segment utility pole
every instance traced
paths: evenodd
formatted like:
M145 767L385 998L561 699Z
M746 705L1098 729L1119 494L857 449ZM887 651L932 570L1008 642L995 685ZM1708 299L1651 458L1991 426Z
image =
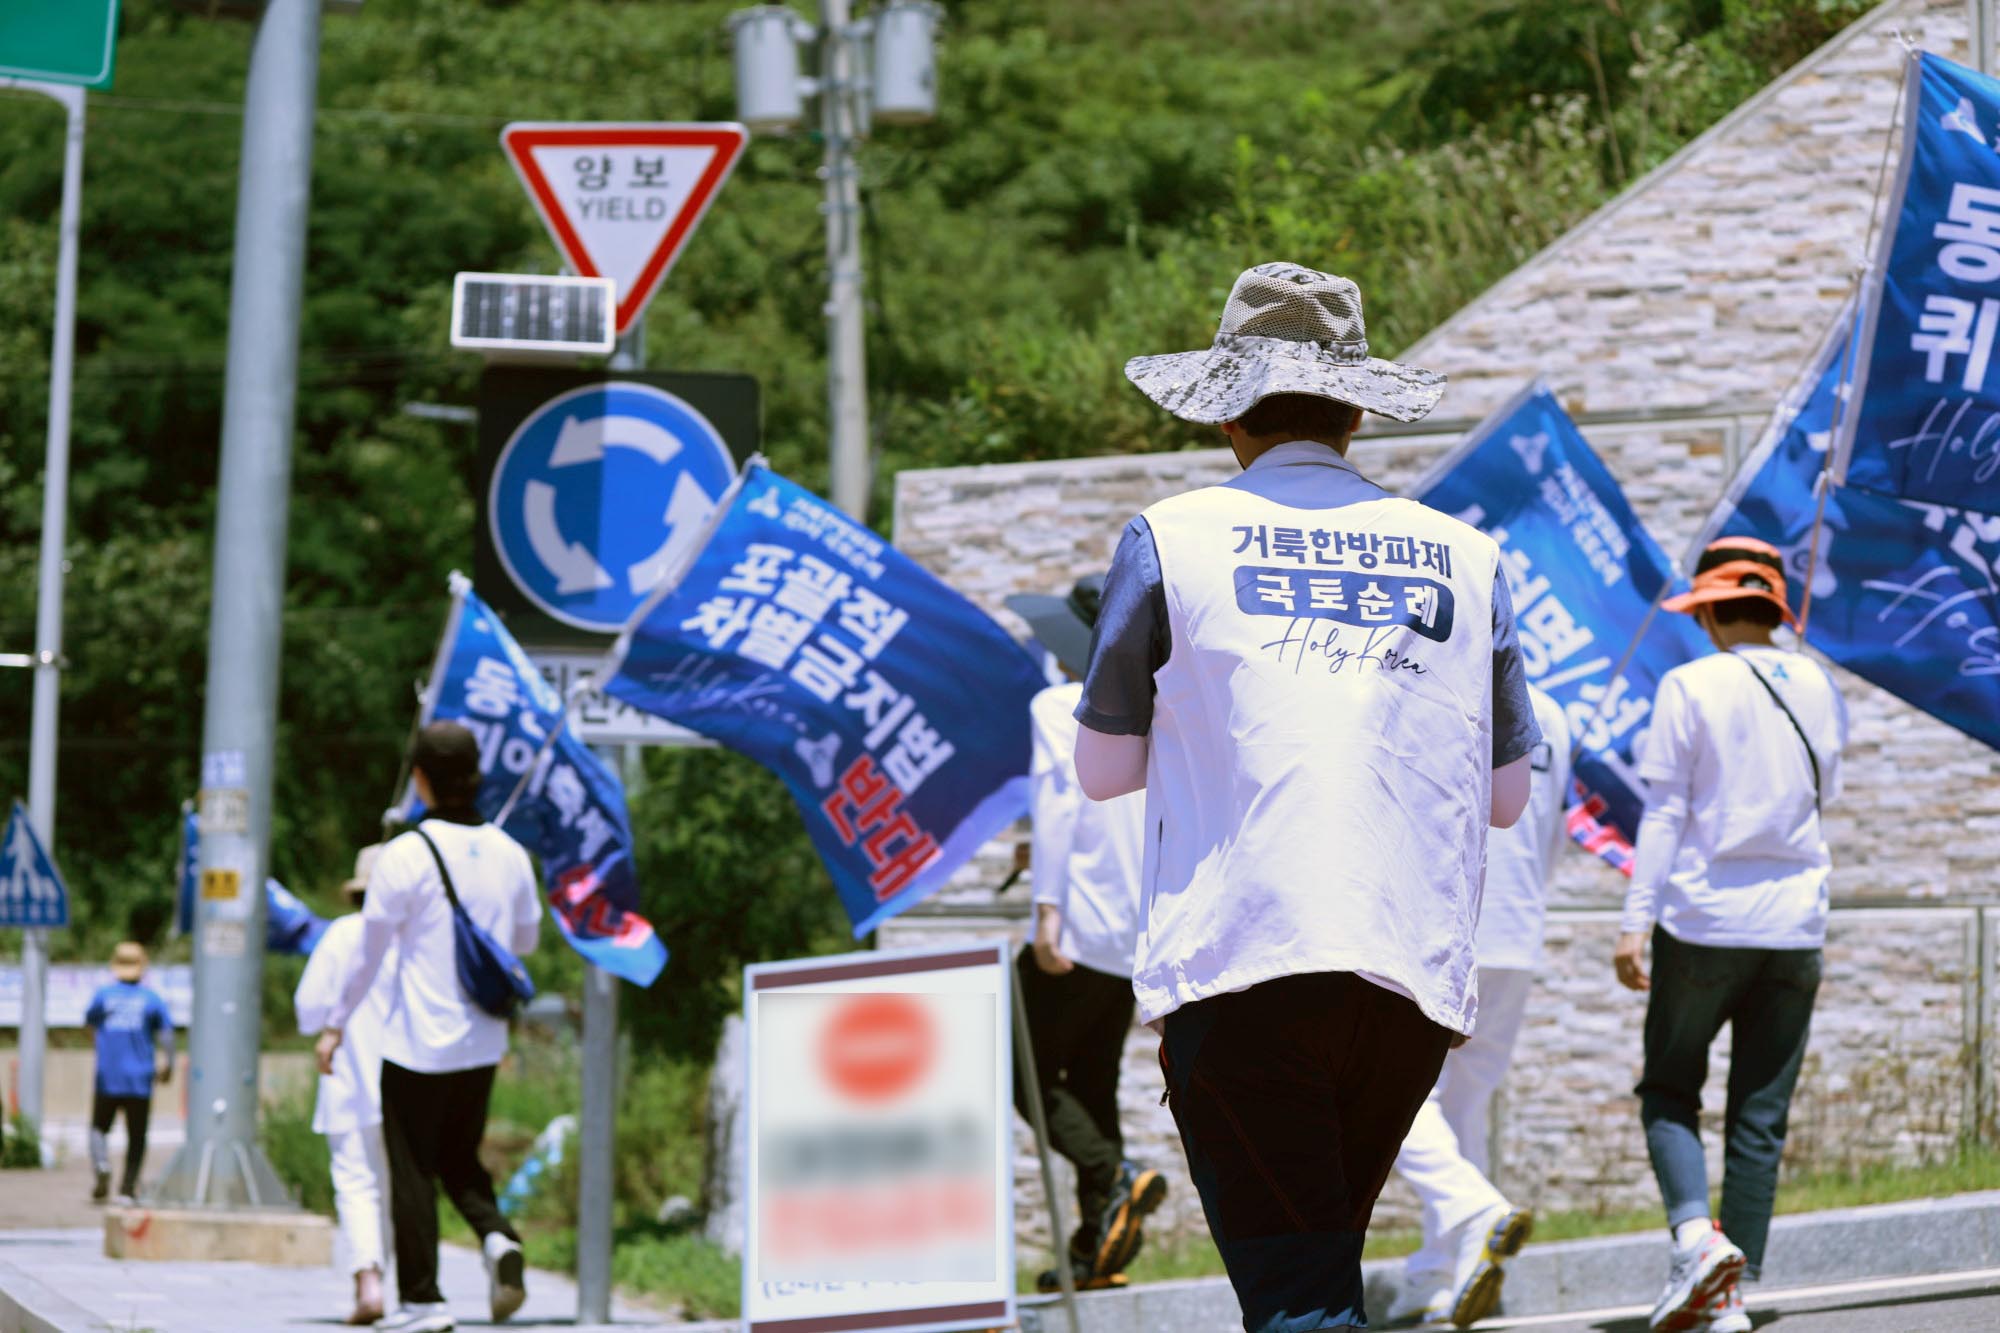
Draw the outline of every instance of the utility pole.
M578 1203L577 1244L578 1324L603 1324L611 1322L612 1262L615 1195L615 1145L617 1106L618 979L611 973L586 961L582 989L581 1105L576 1147L578 1154ZM644 368L644 327L642 318L620 340L607 365L612 371ZM637 765L622 765L618 748L594 747L597 756L629 782Z
M1994 40L1992 0L1967 0L1969 27L1969 46L1973 66L1982 74L1992 74Z
M203 734L200 853L201 885L195 920L195 985L186 1142L158 1188L161 1201L214 1206L280 1205L286 1193L259 1149L256 1131L266 877L272 797L290 474L322 0L266 0L253 37L243 116Z
M856 150L873 123L902 125L926 122L936 114L934 33L943 11L933 0L879 0L862 20L854 20L850 0L820 0L817 28L781 4L763 4L736 13L728 20L735 46L735 78L740 118L755 132L785 134L804 125L804 99L817 96L825 156L819 173L824 183L829 295L826 302L831 496L837 507L865 523L871 477L864 335L860 197ZM801 50L816 41L819 63L817 79L800 78Z
M821 54L820 105L824 145L823 167L829 296L827 301L829 418L831 450L831 497L836 506L865 523L871 477L863 315L863 270L858 172L859 59L856 43L850 39L850 0L820 0Z
M0 79L2 83L43 93L66 107L66 125L46 447L42 531L40 547L30 745L29 817L45 848L54 853L58 707L61 669L67 502L85 96L81 87ZM48 953L46 928L29 928L23 931L22 958L23 983L18 1097L20 1114L39 1131L43 1116Z

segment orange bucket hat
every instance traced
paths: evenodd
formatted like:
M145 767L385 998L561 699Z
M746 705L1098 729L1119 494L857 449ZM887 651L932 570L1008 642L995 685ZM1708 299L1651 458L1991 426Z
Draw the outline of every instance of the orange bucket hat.
M1699 606L1724 600L1757 599L1771 602L1779 608L1786 623L1796 629L1798 625L1786 599L1786 582L1781 553L1768 543L1749 537L1725 537L1710 544L1699 558L1691 591L1666 599L1661 605L1670 611L1690 613Z

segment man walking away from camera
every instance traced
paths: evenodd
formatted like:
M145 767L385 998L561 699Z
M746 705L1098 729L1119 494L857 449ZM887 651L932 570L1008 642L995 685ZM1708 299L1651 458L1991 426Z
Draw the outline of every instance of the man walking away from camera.
M1413 1118L1437 1079L1447 1048L1475 1027L1474 933L1489 825L1510 826L1529 800L1529 755L1538 740L1497 545L1477 529L1376 487L1345 456L1363 409L1415 421L1438 402L1443 377L1370 357L1355 284L1289 263L1269 263L1239 276L1210 350L1134 359L1125 372L1154 401L1184 420L1219 425L1245 473L1153 506L1126 528L1109 573L1079 716L1078 778L1093 800L1147 791L1145 913L1133 986L1144 1019L1163 1028L1162 1067L1192 1176L1251 1333L1366 1326L1360 1257L1373 1206Z
M355 1283L354 1307L345 1321L350 1325L374 1324L384 1313L387 1160L383 1141L380 1084L382 1040L393 998L394 963L386 962L362 1005L349 1016L330 1072L320 1076L312 1128L327 1139L336 1211ZM309 958L293 998L300 1033L315 1036L325 1028L362 946L363 918L357 911L328 924ZM364 905L366 888L380 845L363 848L343 889L353 907Z
M521 1242L498 1209L490 1177L478 1157L496 1070L508 1047L507 1024L478 1008L459 983L453 915L441 869L447 868L459 899L474 922L519 957L535 949L542 909L532 864L525 849L479 814L474 803L481 784L478 747L472 733L457 722L436 722L420 730L411 755L413 781L428 817L384 846L366 888L361 953L318 1044L321 1073L328 1073L348 1019L364 1000L385 957L394 953L394 990L382 1050L381 1091L400 1307L377 1327L399 1333L447 1333L456 1327L437 1285L438 1243L436 1192L439 1183L482 1243L493 1319L506 1319L526 1300Z
M1830 854L1821 823L1821 808L1838 795L1847 724L1844 700L1825 670L1807 656L1774 645L1773 630L1793 620L1777 549L1752 538L1726 538L1711 544L1699 560L1692 590L1662 605L1694 616L1719 651L1668 672L1659 688L1637 767L1649 790L1614 963L1621 984L1648 994L1639 1098L1648 1147L1672 1234L1669 1278L1649 1322L1654 1329L1746 1333L1752 1326L1738 1284L1760 1276L1793 1091L1805 1053L1827 922ZM1725 1023L1733 1032L1723 1131L1725 1156L1720 1218L1712 1219L1698 1112L1710 1046ZM1652 970L1643 962L1650 931Z

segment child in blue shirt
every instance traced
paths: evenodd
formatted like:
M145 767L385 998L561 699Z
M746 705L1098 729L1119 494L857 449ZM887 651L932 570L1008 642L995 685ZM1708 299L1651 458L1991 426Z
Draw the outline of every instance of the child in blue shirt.
M171 1077L175 1033L166 1002L157 992L141 984L148 960L143 946L129 941L117 945L110 965L115 981L98 989L88 1007L85 1023L95 1038L96 1070L89 1149L95 1174L93 1201L103 1202L109 1193L110 1173L108 1134L119 1111L124 1113L128 1143L119 1201L129 1203L136 1192L145 1153L152 1086Z

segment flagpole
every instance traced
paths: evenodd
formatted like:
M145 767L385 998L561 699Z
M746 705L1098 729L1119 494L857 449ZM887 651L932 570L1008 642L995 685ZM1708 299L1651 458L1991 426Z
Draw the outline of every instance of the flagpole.
M448 588L453 600L426 685L418 700L419 705L404 746L390 807L384 811L380 821L381 838L386 842L389 828L399 814L408 809L408 785L411 775L413 747L420 731L430 721L444 676L449 666L451 646L455 641L463 612L464 596L472 587L470 580L455 568L448 576Z
M1819 555L1827 502L1834 483L1833 471L1837 447L1851 410L1853 360L1858 354L1859 334L1851 328L1835 395L1835 413L1826 462L1814 486L1817 494L1814 522L1811 532L1797 635L1802 646L1807 643L1807 632L1819 563ZM1866 280L1869 266L1864 265L1857 276L1855 292L1855 320L1858 325L1864 300L1861 289Z

